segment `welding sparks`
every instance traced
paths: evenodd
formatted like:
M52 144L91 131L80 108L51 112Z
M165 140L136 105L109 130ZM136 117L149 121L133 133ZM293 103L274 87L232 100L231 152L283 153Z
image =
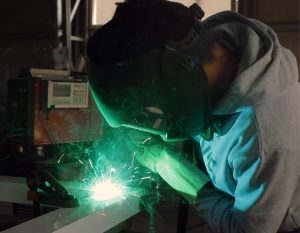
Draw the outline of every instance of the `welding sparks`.
M91 204L97 206L107 205L133 197L143 198L142 203L146 206L151 205L153 193L158 193L158 187L159 177L140 165L135 157L135 148L131 148L130 144L127 143L128 137L127 131L118 130L116 131L106 131L106 137L91 144L77 145L75 154L73 146L62 148L57 162L61 169L65 166L71 166L75 175L74 179L81 181L72 188L75 196L79 199L81 204ZM141 142L145 146L150 143L150 137ZM71 161L75 161L77 163L69 163Z
M116 199L120 199L122 198L124 194L124 190L122 186L119 184L108 179L108 180L101 181L97 183L91 188L92 193L92 198L96 201L108 201Z

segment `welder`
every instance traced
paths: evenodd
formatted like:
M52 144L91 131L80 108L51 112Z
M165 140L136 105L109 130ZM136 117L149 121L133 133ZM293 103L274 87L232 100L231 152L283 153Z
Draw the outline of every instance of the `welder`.
M222 12L201 21L204 13L200 7L194 4L190 7L164 0L127 0L118 6L112 19L92 35L87 45L89 81L92 93L99 109L111 127L126 127L131 129L128 134L135 156L140 163L158 174L171 186L178 191L197 208L199 215L205 219L214 232L231 233L258 233L299 232L300 222L300 94L299 77L295 58L289 50L281 46L276 35L272 29L261 22L233 12ZM200 146L199 158L206 165L203 169L183 157L179 151L170 146L172 141L182 141L193 138Z

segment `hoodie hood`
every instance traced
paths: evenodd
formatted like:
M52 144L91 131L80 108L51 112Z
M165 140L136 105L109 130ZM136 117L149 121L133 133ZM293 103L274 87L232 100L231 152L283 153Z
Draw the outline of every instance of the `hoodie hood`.
M294 84L298 82L298 72L296 59L292 52L282 47L279 43L277 36L273 30L268 26L259 21L245 17L239 14L229 11L225 11L212 16L203 21L203 26L213 38L238 54L239 64L235 78L231 85L226 93L214 108L213 114L217 115L228 114L238 112L244 107L257 105L275 98L279 96Z

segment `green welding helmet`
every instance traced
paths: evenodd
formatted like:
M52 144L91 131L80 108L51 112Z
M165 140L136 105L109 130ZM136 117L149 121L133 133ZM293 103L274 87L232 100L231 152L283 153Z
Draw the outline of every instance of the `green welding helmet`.
M194 4L190 8L193 12L195 16L195 20L194 24L183 40L179 42L174 42L170 41L166 43L162 47L145 52L127 60L110 65L104 65L100 66L94 63L89 55L88 68L89 81L91 92L100 111L110 126L114 127L118 127L122 126L140 130L161 136L166 141L177 141L184 140L202 133L209 127L211 107L209 95L208 81L206 74L197 58L190 54L202 33L202 27L200 20L204 14L202 10L199 6ZM96 39L102 33L101 28L91 38L89 43L93 43Z

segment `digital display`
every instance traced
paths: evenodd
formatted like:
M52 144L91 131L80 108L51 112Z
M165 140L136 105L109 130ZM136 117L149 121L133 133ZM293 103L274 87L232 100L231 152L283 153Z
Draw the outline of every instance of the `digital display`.
M71 86L70 84L56 83L54 84L53 85L53 96L56 97L70 97L71 95Z

